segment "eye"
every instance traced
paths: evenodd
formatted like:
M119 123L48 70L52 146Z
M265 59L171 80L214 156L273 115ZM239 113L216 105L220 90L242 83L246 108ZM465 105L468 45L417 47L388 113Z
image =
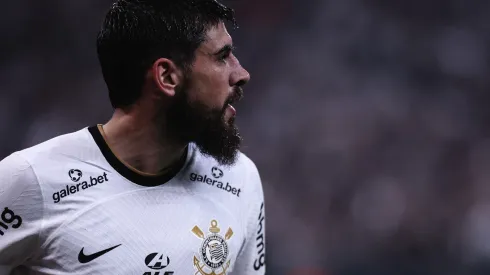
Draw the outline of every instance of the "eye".
M218 56L218 61L223 62L221 63L226 63L226 60L232 55L236 48L233 46L229 46L222 50L222 51Z
M227 51L225 52L218 57L220 58L218 58L220 62L226 62L226 60L230 57L231 53L231 51Z

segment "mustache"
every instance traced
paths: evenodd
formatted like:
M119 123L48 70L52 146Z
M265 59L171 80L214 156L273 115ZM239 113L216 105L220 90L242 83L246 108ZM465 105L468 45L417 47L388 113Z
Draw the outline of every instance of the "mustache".
M243 88L241 87L235 86L237 87L234 87L232 94L229 96L226 102L225 106L228 104L232 105L237 102L241 100L242 99L244 95Z

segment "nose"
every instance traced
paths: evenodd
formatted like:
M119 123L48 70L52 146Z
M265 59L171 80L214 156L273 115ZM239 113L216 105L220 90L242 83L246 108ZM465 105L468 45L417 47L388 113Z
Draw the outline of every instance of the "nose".
M239 64L238 65L236 70L231 76L231 86L236 86L240 87L244 85L249 82L250 78L250 75L248 71Z

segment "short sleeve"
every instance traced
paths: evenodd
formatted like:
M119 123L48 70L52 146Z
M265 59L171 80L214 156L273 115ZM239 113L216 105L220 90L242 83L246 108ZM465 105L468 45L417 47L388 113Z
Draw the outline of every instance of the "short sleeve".
M17 153L15 153L0 161L0 275L9 274L16 267L25 264L37 249L39 244L39 233L42 225L43 207L43 199L40 187L34 172L30 164Z
M247 235L244 246L238 256L236 265L232 274L235 275L261 275L265 274L265 253L266 249L265 234L265 210L263 188L259 173L254 163L249 160L248 179L247 185L252 185L253 187L252 191L246 199L245 206L245 212L248 213L247 218L247 223L246 227Z

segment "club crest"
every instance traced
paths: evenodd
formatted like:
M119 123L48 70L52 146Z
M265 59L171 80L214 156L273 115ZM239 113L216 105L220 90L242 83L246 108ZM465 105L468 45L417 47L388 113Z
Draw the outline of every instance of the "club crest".
M192 230L195 236L202 240L202 243L199 250L199 257L195 256L193 260L194 265L197 270L197 273L204 275L225 275L230 266L230 260L228 260L229 250L227 241L233 236L233 230L229 227L224 237L219 234L221 230L218 226L218 222L216 220L212 220L207 237L202 230L196 225Z

